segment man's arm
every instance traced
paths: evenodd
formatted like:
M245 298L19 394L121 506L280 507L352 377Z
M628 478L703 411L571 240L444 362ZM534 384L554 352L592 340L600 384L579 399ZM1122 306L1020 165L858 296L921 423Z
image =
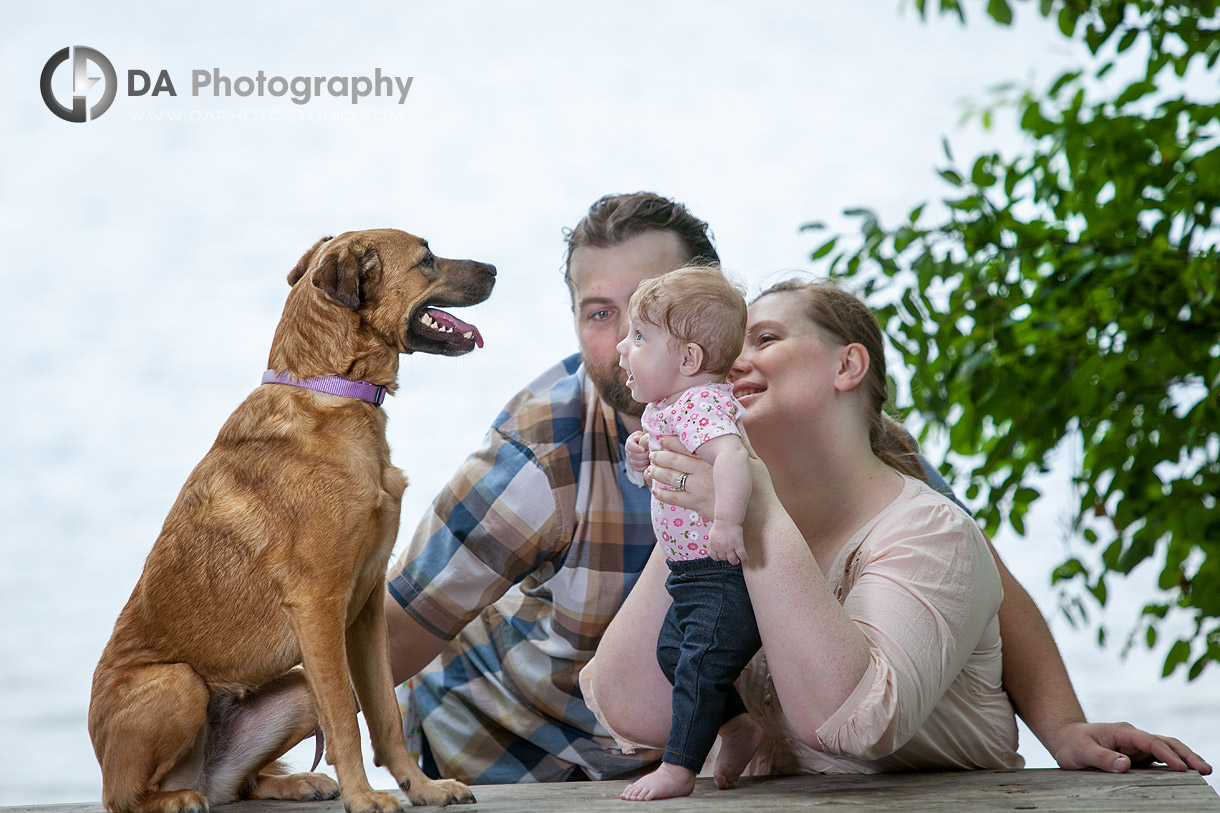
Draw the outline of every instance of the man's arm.
M545 472L534 457L492 429L483 447L470 456L442 491L416 529L411 543L388 574L384 609L392 674L396 685L414 676L436 657L466 624L554 553L558 518L554 493Z
M1125 723L1088 723L1046 621L1028 593L1006 568L989 539L1004 591L999 617L1004 650L1002 680L1017 713L1062 768L1072 770L1093 768L1110 772L1125 772L1133 765L1160 761L1176 771L1192 769L1206 775L1211 772L1211 766L1178 739L1150 734ZM945 481L928 461L919 455L930 485L960 505Z
M1120 773L1127 771L1132 765L1158 761L1177 771L1192 769L1206 775L1211 772L1211 766L1178 739L1150 734L1125 723L1088 723L1046 622L1030 596L1006 568L992 545L992 552L1000 572L1004 595L999 614L1004 653L1002 680L1016 711L1063 769L1071 770L1094 769Z
M387 591L384 608L389 644L389 654L393 684L398 685L415 675L444 649L448 641L431 633L405 611Z
M999 570L1004 594L999 611L999 619L1004 650L1002 680L1016 712L1054 756L1056 750L1056 732L1067 725L1086 722L1086 718L1071 683L1061 656L1044 618L1030 596L1005 566L989 539L988 543Z

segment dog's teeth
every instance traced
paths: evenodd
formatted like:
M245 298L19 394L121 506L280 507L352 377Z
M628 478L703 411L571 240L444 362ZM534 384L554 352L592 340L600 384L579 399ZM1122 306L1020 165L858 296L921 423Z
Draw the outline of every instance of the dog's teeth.
M434 321L427 312L426 312L421 315L420 320L425 326L431 327L435 325Z
M462 334L462 335L464 339L469 339L473 338L473 331L469 331Z

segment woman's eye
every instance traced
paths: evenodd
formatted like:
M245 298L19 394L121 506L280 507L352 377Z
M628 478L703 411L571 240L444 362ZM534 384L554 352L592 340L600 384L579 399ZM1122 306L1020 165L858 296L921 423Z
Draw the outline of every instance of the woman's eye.
M756 346L761 346L767 343L777 340L777 337L771 334L760 334L755 341Z

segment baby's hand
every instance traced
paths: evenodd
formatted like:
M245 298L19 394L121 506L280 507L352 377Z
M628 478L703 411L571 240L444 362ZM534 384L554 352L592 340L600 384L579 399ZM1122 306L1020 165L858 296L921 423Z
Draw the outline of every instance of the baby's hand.
M648 434L642 430L637 430L630 435L625 445L627 461L636 471L643 471L649 464Z
M720 561L726 561L734 565L740 564L748 560L745 550L742 526L721 520L714 521L709 531L709 543L708 552L710 558Z

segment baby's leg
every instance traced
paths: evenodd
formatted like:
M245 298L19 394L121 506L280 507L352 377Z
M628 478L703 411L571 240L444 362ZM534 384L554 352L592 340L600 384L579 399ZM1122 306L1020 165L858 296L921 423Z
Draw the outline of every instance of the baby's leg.
M759 646L758 635L738 567L733 582L731 569L717 563L691 563L692 569L672 574L667 585L674 600L666 617L658 643L658 659L664 671L674 684L671 730L661 768L627 787L621 798L631 800L647 800L689 795L694 787L695 775L702 765L723 723L741 716L746 708L731 684ZM729 733L734 737L734 760L726 765L727 787L733 783L754 752L741 757L755 735L736 726Z
M629 785L620 795L621 800L644 801L690 795L694 786L695 772L677 765L663 762L658 769ZM681 652L682 635L678 627L676 610L672 604L666 615L659 637L657 649L658 662L663 672L670 682L674 683ZM674 724L671 720L671 730Z

